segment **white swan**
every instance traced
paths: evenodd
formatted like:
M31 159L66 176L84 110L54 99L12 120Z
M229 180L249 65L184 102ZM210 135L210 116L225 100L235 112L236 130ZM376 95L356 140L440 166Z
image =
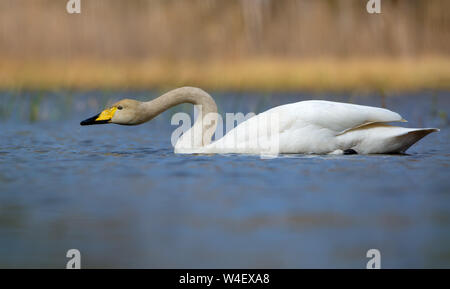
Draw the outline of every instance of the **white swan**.
M211 143L217 124L217 107L212 97L202 89L191 87L182 87L168 92L152 101L144 102L128 99L121 100L99 114L83 121L79 124L84 125L111 123L126 125L137 125L150 120L169 108L182 103L191 103L200 107L199 116L193 126L180 137L175 146L175 153L239 153L258 154L267 152L271 153L345 154L349 153L368 154L403 153L413 144L428 134L440 130L433 128L407 128L388 125L389 122L401 122L405 121L399 114L386 109L359 105L325 101L310 100L278 106L257 115L241 123L220 139Z

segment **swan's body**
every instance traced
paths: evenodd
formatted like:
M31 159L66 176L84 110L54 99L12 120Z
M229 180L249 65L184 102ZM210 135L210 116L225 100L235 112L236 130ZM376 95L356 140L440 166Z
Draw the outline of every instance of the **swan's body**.
M181 136L175 145L175 153L237 153L256 154L267 153L271 154L288 153L341 154L349 150L362 154L403 153L413 144L428 134L439 130L432 128L408 128L392 126L385 123L405 121L399 114L386 109L350 104L326 101L305 101L278 106L257 115L241 123L221 138L211 143L211 139L217 124L217 107L212 97L201 89L189 87L183 87L169 92L154 100L147 102L139 102L132 100L122 100L100 114L81 123L83 125L109 122L127 125L139 124L148 121L160 113L175 105L186 102L200 106L200 114L193 126Z

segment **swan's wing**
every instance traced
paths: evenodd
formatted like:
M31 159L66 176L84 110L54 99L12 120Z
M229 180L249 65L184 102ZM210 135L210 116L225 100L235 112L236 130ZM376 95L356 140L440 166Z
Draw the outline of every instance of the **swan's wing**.
M401 121L406 121L397 113L386 109L374 107L359 105L326 101L305 101L288 105L289 114L294 120L306 123L331 130L338 134L342 134L349 130L373 123L381 123Z
M236 127L232 129L224 136L218 140L207 146L207 149L227 148L228 152L240 145L247 147L254 147L253 143L255 140L264 142L271 139L274 134L289 140L281 144L298 143L302 140L308 146L313 146L316 151L318 145L326 147L330 136L335 136L356 128L372 123L382 123L387 122L402 121L402 117L398 114L389 110L380 108L349 104L325 101L303 101L275 107L259 114L241 123ZM297 138L301 135L301 139Z

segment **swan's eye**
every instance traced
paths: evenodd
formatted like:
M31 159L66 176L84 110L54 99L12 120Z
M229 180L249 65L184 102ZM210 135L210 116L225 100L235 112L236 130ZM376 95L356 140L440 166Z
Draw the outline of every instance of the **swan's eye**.
M122 106L118 106L117 108L118 110L122 110L124 108Z

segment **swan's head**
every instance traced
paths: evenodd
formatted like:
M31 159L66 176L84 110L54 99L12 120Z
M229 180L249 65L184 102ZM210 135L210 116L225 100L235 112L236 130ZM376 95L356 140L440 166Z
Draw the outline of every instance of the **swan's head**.
M142 103L138 101L130 99L123 99L104 110L100 113L81 122L80 125L89 125L100 124L113 123L123 125L135 125L140 124L146 121L143 112Z

